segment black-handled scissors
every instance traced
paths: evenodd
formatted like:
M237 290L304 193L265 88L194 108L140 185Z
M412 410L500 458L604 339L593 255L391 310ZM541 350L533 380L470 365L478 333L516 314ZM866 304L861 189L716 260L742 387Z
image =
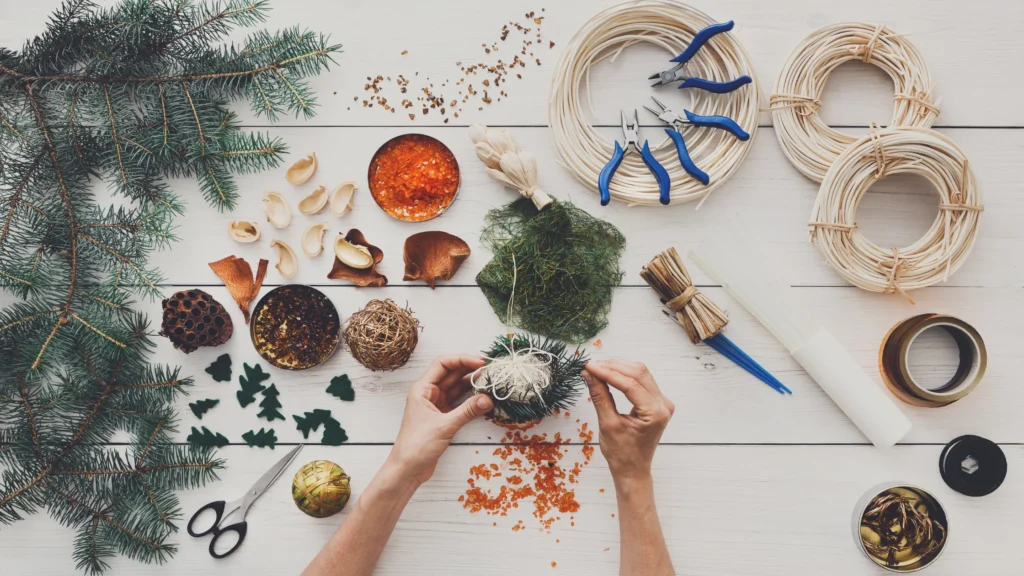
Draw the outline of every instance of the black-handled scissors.
M218 559L226 557L236 551L244 541L247 531L247 524L245 517L249 508L274 482L287 467L303 446L299 445L291 451L268 471L239 499L229 503L222 500L212 502L197 510L188 523L187 530L190 535L197 538L213 534L208 550L211 556ZM207 510L215 511L216 519L210 527L200 532L194 530L193 525L200 516ZM237 540L231 548L223 553L217 553L216 548L216 543L222 535L229 532L237 533ZM223 521L237 511L239 514L239 521L231 525L223 526Z

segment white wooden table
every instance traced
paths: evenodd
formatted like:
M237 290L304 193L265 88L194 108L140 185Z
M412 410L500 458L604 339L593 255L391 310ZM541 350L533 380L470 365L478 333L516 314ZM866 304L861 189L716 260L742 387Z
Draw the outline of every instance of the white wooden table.
M334 459L351 474L356 498L387 455L399 425L407 386L437 354L479 350L504 329L473 280L490 255L478 243L483 213L513 197L488 179L472 151L465 126L472 122L510 126L519 143L538 157L543 187L618 225L629 241L622 264L626 274L594 358L624 357L646 362L679 408L654 461L659 508L677 573L700 575L882 574L855 549L849 526L855 502L868 488L890 479L931 489L947 506L952 530L946 553L927 575L1017 575L1022 571L1024 433L1021 338L1024 237L1024 189L1018 168L1024 155L1024 107L1020 107L1023 4L1007 0L948 1L691 0L718 20L734 19L766 96L787 54L812 28L851 19L883 23L912 37L928 62L944 102L938 125L967 152L985 195L986 208L975 254L947 284L916 292L917 305L847 287L807 243L806 223L817 188L785 161L766 114L749 157L737 175L702 207L630 208L617 204L604 208L560 167L546 123L547 84L561 49L584 21L611 1L563 0L546 5L540 66L531 65L504 87L509 95L477 112L475 105L445 126L436 113L415 118L361 107L366 76L406 74L457 80L456 61L489 61L480 44L497 41L501 26L545 5L527 0L438 2L278 0L266 28L300 24L329 34L344 46L337 69L314 80L322 106L315 120L268 127L238 106L247 125L285 138L294 159L316 151L321 167L314 180L329 186L350 178L362 184L353 214L330 222L332 234L357 226L386 253L382 268L392 285L381 289L360 289L324 278L331 260L301 258L298 282L317 285L346 317L375 296L410 303L426 328L410 364L394 373L370 373L341 351L321 368L298 374L269 369L287 415L329 404L351 438L343 447L307 446L284 477L251 510L249 538L239 553L218 562L206 553L207 542L177 535L180 551L169 566L143 566L118 557L111 574L297 574L347 515L314 521L292 505L287 481L298 464L314 458ZM780 274L875 379L879 340L894 322L920 312L952 312L976 326L990 347L990 369L978 391L942 410L902 407L915 425L902 444L885 453L872 447L761 325L695 268L696 281L732 314L729 335L795 391L782 398L706 347L694 347L660 311L655 295L637 276L642 263L669 245L685 250L713 234L734 214L740 215L780 265ZM503 518L468 513L458 504L471 465L485 461L502 430L478 421L465 429L405 513L380 564L379 574L615 574L619 560L611 478L599 452L580 478L575 528L559 521L548 535L539 530L510 531L517 520L537 528L529 510ZM229 217L262 220L261 192L276 189L297 202L282 169L241 178L242 201L232 217L205 207L193 181L175 183L190 208L179 224L180 241L154 261L170 280L164 292L201 286L225 304L232 300L206 263L233 253L252 260L271 256L268 240L279 236L296 247L307 217L251 246L234 245L224 232ZM448 214L427 224L401 224L381 212L365 190L366 166L376 147L394 135L415 130L436 136L450 146L462 165L463 188ZM218 397L224 401L200 423L227 435L233 443L219 452L228 461L221 482L180 495L186 516L209 500L235 496L284 452L247 448L240 434L264 423L232 401L236 383L215 383L202 371L218 354L231 353L237 375L242 363L257 361L237 310L230 306L238 333L227 345L183 356L161 339L155 361L179 366L197 379L191 398ZM879 244L907 245L927 228L937 211L936 196L921 180L893 178L876 186L857 214L862 229ZM0 572L7 574L72 574L72 534L42 513L0 530ZM938 476L940 446L966 432L999 441L1009 460L1009 479L996 494L975 500L950 491ZM830 80L821 113L826 121L855 133L889 119L891 85L883 73L867 65L847 64ZM639 107L651 92L640 78L665 66L665 55L640 46L593 71L598 122L615 131L620 107ZM402 283L401 243L410 233L443 229L470 241L474 254L454 279L431 291L420 283ZM17 49L29 34L39 33L56 2L5 2L0 17L0 45ZM327 379L348 372L358 393L355 403L340 404L324 394ZM581 403L570 419L552 419L541 430L575 433L575 417L597 424L589 404ZM928 364L948 368L951 352L938 342ZM276 425L284 445L303 440L291 424ZM181 401L181 441L196 420ZM285 281L271 268L263 292ZM159 317L159 303L144 303L151 320Z

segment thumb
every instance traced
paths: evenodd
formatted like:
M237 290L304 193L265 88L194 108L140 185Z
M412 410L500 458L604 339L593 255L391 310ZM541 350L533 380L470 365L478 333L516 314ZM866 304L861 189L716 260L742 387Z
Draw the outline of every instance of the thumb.
M473 420L491 411L494 406L493 401L487 394L475 394L449 413L449 417L452 424L459 429Z

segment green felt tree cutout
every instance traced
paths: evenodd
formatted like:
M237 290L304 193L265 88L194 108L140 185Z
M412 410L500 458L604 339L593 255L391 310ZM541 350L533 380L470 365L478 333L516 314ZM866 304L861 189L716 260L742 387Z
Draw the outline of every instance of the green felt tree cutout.
M204 399L189 404L190 408L196 417L201 420L204 414L219 403L219 399Z
M306 412L303 416L293 415L293 419L296 421L298 430L303 433L304 439L308 439L310 432L317 430L322 423L322 418L315 413L315 412Z
M344 401L354 401L355 393L350 380L346 374L334 378L331 380L326 392Z
M269 448L273 449L278 441L274 429L265 430L262 427L258 433L251 430L243 434L242 437L250 447Z
M229 443L228 439L220 433L215 433L203 426L199 432L196 427L192 427L190 435L186 438L188 443L195 446L214 447L223 447Z
M321 443L325 445L337 446L340 445L348 440L347 434L337 421L332 418L324 423L324 432Z
M262 367L257 363L253 368L244 362L243 367L245 375L239 375L240 390L236 392L236 396L242 408L255 401L255 395L266 388L260 383L269 379L270 375L263 372Z
M272 421L276 419L287 420L279 410L282 406L277 399L279 393L274 384L272 384L262 392L264 399L259 405L262 409L257 416Z
M210 366L205 369L206 372L211 375L214 380L220 382L226 382L231 380L231 357L227 354L223 354L216 359Z

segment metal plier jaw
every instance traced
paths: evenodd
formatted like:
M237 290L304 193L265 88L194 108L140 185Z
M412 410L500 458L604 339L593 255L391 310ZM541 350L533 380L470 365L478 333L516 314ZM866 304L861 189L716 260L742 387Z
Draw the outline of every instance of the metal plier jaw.
M733 21L709 25L695 34L693 40L681 54L670 61L678 63L670 69L650 75L649 80L658 80L651 87L657 87L680 81L679 89L690 88L695 88L719 94L732 92L741 87L752 82L751 77L746 75L741 76L733 80L720 82L689 76L682 74L683 67L713 36L733 29L734 25Z
M665 205L670 203L670 195L671 181L668 173L665 169L655 158L646 140L640 146L638 131L639 124L636 109L634 111L632 124L628 122L624 111L620 111L621 121L624 143L615 140L614 150L612 156L599 175L598 184L602 207L610 202L610 183L626 154L631 148L636 150L641 156L645 164L654 176L659 186L660 202Z

